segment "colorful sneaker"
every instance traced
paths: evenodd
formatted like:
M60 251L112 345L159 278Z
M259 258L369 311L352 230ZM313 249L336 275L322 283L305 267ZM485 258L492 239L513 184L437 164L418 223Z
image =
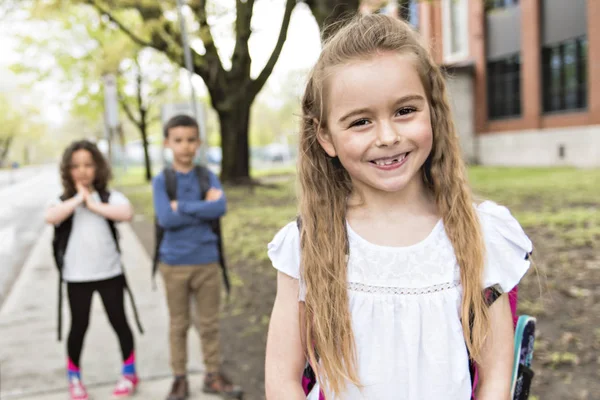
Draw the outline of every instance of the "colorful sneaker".
M79 379L72 379L69 384L69 388L70 400L88 400L88 395L85 387Z
M122 398L132 396L136 391L137 387L139 383L139 380L137 376L122 376L118 382L113 392L113 398Z

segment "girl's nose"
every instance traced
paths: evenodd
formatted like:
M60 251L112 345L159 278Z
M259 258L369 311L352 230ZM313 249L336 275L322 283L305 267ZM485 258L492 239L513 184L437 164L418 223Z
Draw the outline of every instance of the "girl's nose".
M387 147L392 146L400 142L400 135L396 131L396 127L389 123L383 123L378 126L376 133L377 137L376 145L379 147Z

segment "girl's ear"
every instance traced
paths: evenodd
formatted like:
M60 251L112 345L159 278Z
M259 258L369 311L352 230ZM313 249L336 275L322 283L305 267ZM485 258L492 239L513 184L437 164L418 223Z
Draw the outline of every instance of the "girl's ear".
M317 139L319 143L325 152L332 158L337 156L337 153L335 149L331 135L327 129L327 128L323 127L317 119L314 119L314 123L316 127L317 131Z

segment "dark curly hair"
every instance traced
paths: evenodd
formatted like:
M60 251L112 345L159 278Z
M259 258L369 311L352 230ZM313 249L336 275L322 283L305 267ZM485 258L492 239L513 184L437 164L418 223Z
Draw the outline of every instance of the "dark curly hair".
M88 140L81 140L73 142L65 149L60 166L60 173L64 191L62 195L66 198L70 198L76 194L77 190L70 171L71 167L73 153L79 150L87 150L92 156L95 166L95 177L93 183L94 189L100 193L107 190L108 183L112 177L110 166L96 145Z

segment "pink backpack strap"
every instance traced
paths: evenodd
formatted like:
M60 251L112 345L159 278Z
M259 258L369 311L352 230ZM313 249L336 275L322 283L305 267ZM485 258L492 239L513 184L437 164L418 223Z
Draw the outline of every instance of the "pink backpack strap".
M516 326L518 319L517 309L518 295L518 286L515 286L509 293L509 300L512 314L513 318L513 327L517 328L516 327Z

